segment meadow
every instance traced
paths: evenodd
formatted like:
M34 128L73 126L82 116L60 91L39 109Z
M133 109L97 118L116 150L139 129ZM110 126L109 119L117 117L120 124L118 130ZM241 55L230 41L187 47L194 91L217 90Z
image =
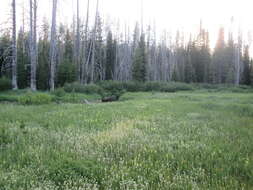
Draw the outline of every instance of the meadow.
M172 93L146 92L127 93L122 96L119 102L103 103L96 101L96 97L90 95L86 98L92 103L88 104L74 102L52 103L41 105L22 105L15 102L0 102L0 190L154 190L217 189L253 189L253 94L236 92L209 92L205 90L198 90ZM74 95L78 97L83 95Z

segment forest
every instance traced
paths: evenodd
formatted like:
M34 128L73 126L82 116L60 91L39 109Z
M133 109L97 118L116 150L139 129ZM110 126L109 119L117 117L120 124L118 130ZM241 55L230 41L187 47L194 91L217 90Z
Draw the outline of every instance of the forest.
M110 25L105 25L105 20L101 17L97 7L95 18L91 18L89 14L89 0L87 3L87 14L85 19L80 18L79 13L79 5L78 1L76 14L71 25L57 24L57 0L53 1L52 20L44 19L39 31L37 31L37 2L35 0L30 2L29 19L29 27L25 30L25 20L18 30L16 28L16 6L14 1L12 5L12 29L3 29L0 35L0 78L4 77L12 80L12 89L23 89L29 87L34 90L53 90L62 86L67 83L78 82L82 84L96 83L100 81L112 80L119 81L134 81L138 82L155 81L169 82L172 81L188 83L231 84L237 85L241 84L246 85L252 85L252 61L250 53L250 46L251 42L243 40L243 35L239 32L236 36L232 31L228 31L221 27L218 33L216 44L214 48L210 48L209 34L208 30L202 27L202 22L200 20L199 31L190 35L188 40L184 35L184 32L178 30L176 34L173 38L166 31L160 36L156 36L156 28L151 26L143 26L143 23L136 23L134 31L130 31L126 25L124 32L117 30L113 32ZM91 19L96 21L93 25L89 24Z

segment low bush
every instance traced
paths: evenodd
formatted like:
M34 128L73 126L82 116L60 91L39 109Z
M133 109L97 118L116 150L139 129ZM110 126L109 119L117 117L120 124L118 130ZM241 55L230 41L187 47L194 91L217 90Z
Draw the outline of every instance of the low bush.
M102 81L104 82L100 82L97 84L101 87L101 91L100 89L99 94L101 95L102 99L109 97L113 97L115 98L111 98L115 101L119 100L119 99L125 92L124 86L122 82L114 81Z
M18 98L18 102L23 105L38 105L47 104L51 102L52 102L53 98L51 95L43 93L34 93L30 92L26 94L21 96Z
M124 82L123 85L125 90L129 92L138 92L145 91L145 87L144 83L137 82L131 81L127 81L129 82Z
M167 82L153 81L151 82L142 83L132 82L125 82L124 85L124 89L129 92L139 92L144 91L149 92L153 91L162 92L168 92L185 91L192 90L195 88L190 84L175 82Z
M148 82L144 84L144 90L148 92L153 91L160 91L167 86L167 83L161 82Z
M60 98L61 97L65 96L66 93L63 88L59 88L57 89L50 94L54 95L55 95L55 96Z
M71 93L72 92L82 93L91 94L98 94L101 90L100 86L99 86L95 84L93 84L83 85L77 82L73 83L68 83L64 85L64 88L65 92Z
M3 95L0 95L0 102L18 102L18 96Z
M12 88L11 80L10 80L5 77L1 78L0 79L0 91L2 91L11 90Z
M172 86L171 87L175 89L175 91L189 91L194 90L194 89L193 85L185 83L177 82L172 82L168 84Z

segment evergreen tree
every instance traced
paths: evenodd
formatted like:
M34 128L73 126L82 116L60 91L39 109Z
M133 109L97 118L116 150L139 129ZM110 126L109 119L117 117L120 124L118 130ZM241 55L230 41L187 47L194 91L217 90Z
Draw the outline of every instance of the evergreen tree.
M9 77L10 76L11 62L10 57L11 59L11 39L9 31L5 31L7 32L4 32L0 39L0 79L3 76Z
M220 28L219 34L215 49L214 48L213 61L214 66L213 75L214 73L213 77L214 83L220 83L225 82L224 71L225 52L225 41L224 32L224 28Z
M115 56L116 49L116 45L113 39L112 33L113 32L109 31L107 37L106 54L106 66L105 70L106 68L105 79L108 80L113 80L114 73L115 67L115 63L116 59L115 61L116 55Z
M191 42L191 39L190 41L187 48L187 56L186 60L185 71L184 76L185 74L185 81L183 82L190 83L195 82L196 80L196 76L195 71L193 65L194 58L196 50L194 43Z
M253 86L253 61L251 58L250 63L250 85Z
M70 29L67 29L65 35L63 42L64 47L63 48L63 58L59 64L57 72L57 84L58 86L62 86L66 83L70 83L75 81L77 78L77 65L74 64L73 59L73 52L74 46L71 34L69 30Z
M17 45L17 64L18 62L17 69L18 81L18 85L20 89L23 89L29 86L29 74L30 70L28 70L29 68L30 62L28 52L29 52L28 41L28 34L24 33L23 29L21 29L18 34Z
M250 69L251 71L250 64L249 50L249 46L245 46L244 50L243 61L243 71L242 84L249 85L251 84L251 76L249 75L251 75L250 71L251 73Z
M38 60L37 79L37 85L38 89L42 90L46 90L50 88L49 83L50 75L50 68L49 57L50 57L49 53L50 49L49 34L49 23L44 19L42 27L42 36L40 36L38 44Z
M100 81L100 80L104 80L105 70L105 48L103 42L103 36L102 34L103 30L102 25L102 21L100 16L98 16L97 21L96 33L95 50L96 54L95 55L95 80Z
M146 69L147 59L145 43L145 38L144 34L142 34L140 40L140 41L137 48L136 49L134 57L134 60L132 73L133 77L132 75L133 80L140 82L145 82L146 80L146 76L147 72Z

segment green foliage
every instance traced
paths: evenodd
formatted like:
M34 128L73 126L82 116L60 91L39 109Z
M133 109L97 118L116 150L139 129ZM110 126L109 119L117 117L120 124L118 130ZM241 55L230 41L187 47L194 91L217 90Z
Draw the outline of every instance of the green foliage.
M101 87L95 84L93 84L83 85L77 82L73 82L75 83L68 83L64 85L64 90L69 93L72 92L82 93L89 94L96 94L100 93L101 89Z
M11 80L7 79L6 77L2 77L1 79L0 77L0 91L4 91L12 89L12 87Z
M0 148L1 150L2 146L4 146L10 143L11 143L12 139L8 129L4 126L0 126Z
M27 44L26 46L26 43L29 39L29 34L27 33L23 33L25 32L21 29L19 32L17 40L17 75L18 81L17 79L19 89L23 89L29 86L29 67L30 63L29 56L29 48ZM38 56L41 57L40 56L40 52ZM40 58L39 57L39 62L40 60ZM42 79L45 80L46 78ZM39 67L38 70L40 69Z
M50 180L55 181L53 182L59 186L61 186L65 184L63 183L69 179L73 179L73 180L77 179L81 177L86 178L91 180L96 179L95 181L99 183L100 183L103 177L103 174L101 166L100 168L101 163L97 162L94 158L94 160L88 159L87 158L83 160L77 160L69 155L63 152L61 155L57 155L54 160L49 161L49 163L47 163L48 171L47 178Z
M125 92L124 86L122 82L112 81L106 81L98 83L99 85L102 89L99 94L100 94L102 98L110 96L115 96L117 100L122 96Z
M0 189L25 189L29 190L38 189L67 189L71 190L82 189L152 189L160 190L169 189L250 189L253 185L252 179L253 171L253 146L252 137L253 133L252 126L253 119L252 93L210 92L201 90L193 92L165 93L150 93L146 92L132 93L127 93L123 96L127 101L110 104L95 104L90 105L78 104L53 104L41 106L32 105L26 107L14 104L0 104ZM82 94L73 93L77 97ZM67 93L63 98L72 94ZM246 90L244 85L241 90Z
M250 65L251 67L249 52L249 46L247 46L244 48L243 63L243 74L241 83L246 85L250 85L251 83L251 69Z
M123 85L124 85L124 89L129 92L140 92L145 91L145 85L144 87L143 83L134 81L127 81L129 82L124 82Z
M71 83L75 81L76 79L76 67L73 63L66 61L65 61L59 65L58 73L57 77L58 76L57 80L58 82L58 86L64 86L64 84L69 83Z
M51 95L44 93L39 93L29 92L23 95L18 98L18 102L23 105L37 105L48 104L52 102L53 98Z
M134 81L140 82L144 82L146 81L147 73L147 57L145 43L145 38L144 34L143 34L140 39L139 45L138 46L135 51L134 60L132 71L132 76Z
M13 96L7 95L3 94L5 95L0 95L0 102L18 102L18 97L17 96Z
M107 37L106 55L106 62L105 75L105 79L108 80L113 80L115 65L116 53L115 55L116 51L116 41L113 41L113 38L112 33L113 32L109 31Z
M66 94L65 90L63 88L59 88L57 89L51 93L57 97L64 97Z
M172 82L166 83L168 82L162 82L155 81L151 82L142 83L134 82L127 82L123 85L125 90L129 92L145 92L143 91L150 92L154 91L161 92L172 92L183 91L187 91L194 90L194 89L193 85L184 83L176 82Z

